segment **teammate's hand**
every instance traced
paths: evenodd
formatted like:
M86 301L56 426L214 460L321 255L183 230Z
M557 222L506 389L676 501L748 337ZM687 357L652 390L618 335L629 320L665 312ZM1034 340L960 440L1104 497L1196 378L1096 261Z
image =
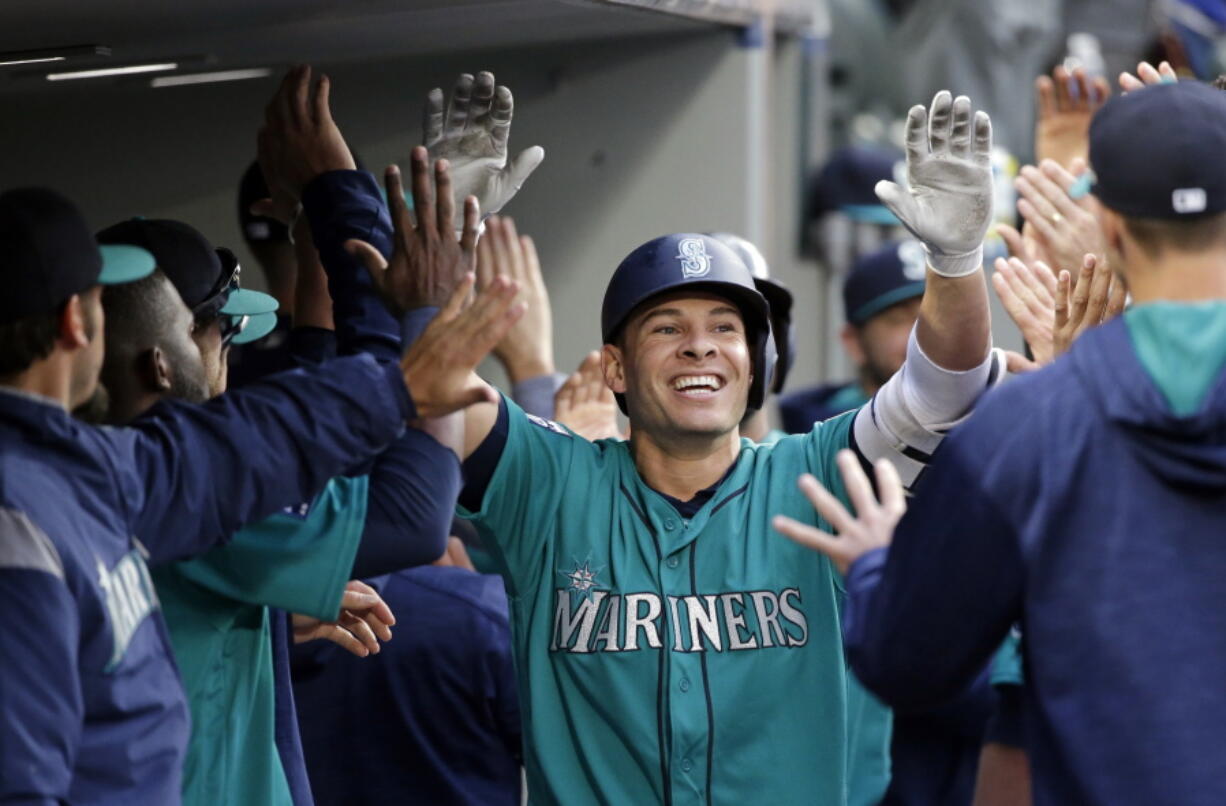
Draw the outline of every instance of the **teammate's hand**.
M1112 319L1124 310L1127 300L1127 291L1122 280L1114 275L1105 261L1091 254L1086 254L1075 282L1069 271L1061 271L1058 278L1055 306L1054 353L1058 356L1067 351L1078 337L1087 330Z
M363 657L380 652L380 640L385 641L391 640L392 635L390 627L395 624L395 618L390 609L373 588L362 582L354 580L347 583L338 617L335 621L322 621L313 617L297 614L292 615L293 639L296 644L319 639L331 640L355 655Z
M289 71L265 111L265 124L258 135L261 166L273 197L274 206L261 208L262 214L271 214L282 219L289 200L296 204L305 186L319 174L336 170L354 170L355 163L346 143L330 114L329 102L330 80L323 74L312 89L310 66L298 66Z
M497 392L476 375L475 369L523 313L524 304L514 302L518 286L505 278L496 278L465 310L465 303L474 282L474 274L468 273L461 281L446 305L409 349L402 362L405 380L420 417L439 417L481 402L497 403Z
M587 355L575 373L568 377L555 395L554 419L589 441L608 438L623 439L617 422L618 408L613 392L606 383L601 366L601 352L593 351Z
M478 222L478 210L475 197L466 197L463 206L463 228L456 234L451 225L455 205L449 164L441 160L434 165L437 207L430 177L430 169L425 147L416 147L411 154L411 181L416 222L410 214L405 202L399 169L394 165L387 167L385 178L389 207L394 226L394 247L390 264L373 245L353 238L345 243L346 250L360 259L371 274L375 286L387 307L398 317L410 309L433 306L440 307L448 300L463 277L474 268Z
M872 487L855 454L849 450L841 450L837 460L849 498L856 512L854 517L838 499L809 474L802 475L798 481L799 486L816 510L835 530L838 537L785 516L776 516L773 520L773 528L798 543L828 556L841 574L845 574L852 563L866 552L890 545L895 527L906 510L903 488L896 470L889 460L879 459L874 466L880 502L874 494Z
M1075 158L1086 158L1088 154L1090 121L1093 115L1110 97L1110 86L1103 77L1090 78L1082 67L1075 68L1071 73L1062 66L1056 66L1051 77L1041 76L1036 81L1036 105L1035 150L1036 160L1052 159L1062 166L1068 167Z
M514 104L511 92L505 85L496 87L493 73L481 72L475 78L470 74L462 74L457 81L449 105L444 109L444 92L437 87L428 94L423 116L423 142L428 149L431 162L443 159L451 161L454 184L460 197L476 196L485 215L497 213L516 193L544 158L544 150L538 145L525 149L508 166L507 149ZM458 231L462 223L457 217L453 227Z
M519 299L527 305L525 314L492 351L505 368L513 384L529 378L552 374L555 370L552 334L552 319L550 303L534 244L530 236L518 236L513 219L506 217L490 217L486 223L486 232L477 245L477 290L483 290L495 277L503 276L519 284Z
M962 95L953 100L949 91L941 91L935 96L929 112L918 104L910 109L906 124L906 153L908 189L883 179L875 187L876 194L908 230L924 244L930 267L940 275L955 277L971 274L982 267L982 242L992 218L993 192L990 159L992 139L990 118L984 111L972 112L970 99Z
M1045 160L1039 168L1024 166L1014 184L1020 195L1017 205L1019 213L1032 230L1033 236L1046 254L1048 264L1057 270L1079 267L1083 254L1091 253L1101 258L1105 255L1105 246L1097 217L1098 203L1092 195L1086 195L1076 200L1070 197L1070 191L1077 183L1078 177L1051 160ZM1079 175L1088 170L1083 160L1073 160L1074 171Z
M1162 61L1157 68L1145 61L1138 64L1136 75L1123 71L1118 78L1121 90L1125 93L1141 89L1146 86L1165 83L1175 83L1179 80L1174 68L1166 61Z
M1039 260L1030 265L1016 257L1006 260L1000 257L996 260L992 284L1007 313L1020 330L1034 357L1034 365L1044 366L1054 359L1055 298L1057 291L1057 278L1048 266ZM1012 372L1031 368L1010 356L1008 369Z

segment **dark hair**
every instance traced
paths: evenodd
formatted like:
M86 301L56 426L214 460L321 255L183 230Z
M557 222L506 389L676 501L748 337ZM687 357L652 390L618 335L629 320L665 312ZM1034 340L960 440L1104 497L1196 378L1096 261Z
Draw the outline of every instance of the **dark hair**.
M45 358L51 354L58 336L60 319L65 306L61 305L54 312L33 315L0 325L0 376L10 376L26 370L37 361Z
M1124 224L1128 232L1137 242L1141 249L1151 256L1157 255L1169 248L1187 252L1203 251L1226 244L1226 213L1219 213L1186 220L1155 219L1151 218L1125 217Z
M1220 74L1211 84L1212 87L1219 90L1226 90L1226 74Z
M106 350L108 359L115 357L130 358L161 342L164 336L174 325L174 309L166 304L166 287L171 282L159 269L150 275L135 282L106 286L101 297L106 319Z

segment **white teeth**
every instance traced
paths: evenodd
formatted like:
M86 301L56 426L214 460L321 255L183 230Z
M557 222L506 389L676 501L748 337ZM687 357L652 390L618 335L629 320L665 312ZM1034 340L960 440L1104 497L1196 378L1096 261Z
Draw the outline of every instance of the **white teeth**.
M682 390L693 387L705 386L717 390L721 388L722 384L718 377L711 375L703 375L699 376L685 376L678 378L674 382L674 388L677 390Z

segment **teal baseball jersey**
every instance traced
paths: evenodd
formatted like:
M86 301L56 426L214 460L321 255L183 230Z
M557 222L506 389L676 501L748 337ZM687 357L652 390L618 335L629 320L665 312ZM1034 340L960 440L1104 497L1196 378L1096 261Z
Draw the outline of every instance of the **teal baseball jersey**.
M817 424L811 433L762 446L743 440L740 456L711 499L690 519L641 481L626 442L587 442L555 424L526 415L507 399L509 434L479 511L460 513L474 520L505 578L510 601L525 735L530 797L535 804L844 804L848 799L847 676L839 620L843 592L841 578L829 561L774 532L770 518L778 513L827 528L795 486L798 475L809 471L845 500L834 455L848 445L854 412Z
M293 803L275 743L274 688L267 606L324 619L335 619L364 528L367 499L367 477L334 479L310 503L287 509L237 532L228 544L187 562L154 569L153 577L190 705L193 726L183 773L183 806L289 806Z

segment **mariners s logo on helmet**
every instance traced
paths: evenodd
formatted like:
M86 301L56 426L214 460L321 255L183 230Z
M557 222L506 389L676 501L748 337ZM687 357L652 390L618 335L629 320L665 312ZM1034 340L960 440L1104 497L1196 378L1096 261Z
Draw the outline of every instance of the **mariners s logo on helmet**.
M684 238L679 243L679 253L677 257L681 262L684 277L688 278L706 276L711 270L711 257L706 253L705 243L699 238Z

